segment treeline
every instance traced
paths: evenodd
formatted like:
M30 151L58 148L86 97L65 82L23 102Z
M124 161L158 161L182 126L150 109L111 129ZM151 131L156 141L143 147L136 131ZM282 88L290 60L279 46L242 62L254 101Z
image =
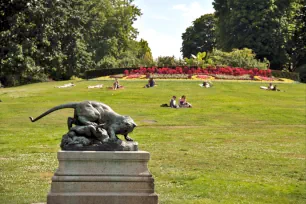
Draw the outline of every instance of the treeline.
M192 25L186 29L182 36L183 41L181 50L184 57L190 58L191 54L195 55L199 52L210 52L214 49L218 49L228 52L234 49L250 48L256 53L256 58L262 60L266 59L270 61L270 68L275 69L281 69L291 71L301 71L301 69L306 69L306 0L254 0L250 1L242 0L214 0L213 5L216 12L213 14L206 14L195 20Z
M133 4L133 0L2 0L0 3L0 82L5 85L17 85L31 81L46 79L49 77L55 80L61 80L68 79L72 76L78 76L87 70L92 69L99 69L117 67L131 67L141 64L148 65L153 61L151 51L146 40L136 41L137 31L133 26L134 21L141 15L140 9Z

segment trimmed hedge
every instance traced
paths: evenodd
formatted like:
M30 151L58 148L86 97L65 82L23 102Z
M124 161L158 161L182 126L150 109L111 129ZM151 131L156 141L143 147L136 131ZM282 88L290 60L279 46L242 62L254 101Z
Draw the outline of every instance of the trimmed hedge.
M85 75L86 79L90 79L99 77L103 76L107 76L111 75L120 74L124 73L124 70L129 70L129 71L133 69L137 69L135 68L111 68L113 69L108 69L94 70L90 70L85 72Z
M296 81L300 81L299 73L293 72L285 72L278 70L272 70L272 76L276 77L277 78L285 78L290 79Z

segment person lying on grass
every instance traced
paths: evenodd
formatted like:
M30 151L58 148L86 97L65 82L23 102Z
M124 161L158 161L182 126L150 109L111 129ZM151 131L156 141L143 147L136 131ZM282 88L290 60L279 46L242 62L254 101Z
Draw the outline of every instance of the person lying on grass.
M273 89L269 89L272 91L282 91L279 89L277 89L277 85L274 85Z
M268 90L273 90L275 86L274 87L272 83L269 83Z
M272 84L271 82L268 87L262 86L260 86L261 89L273 91L282 91L278 89L277 90L277 86Z
M103 86L103 84L97 84L99 85L94 85L86 87L89 89L98 88L102 88Z
M180 100L179 103L179 107L186 108L190 108L193 106L191 104L187 102L186 97L187 96L183 95Z
M61 86L56 86L56 88L66 88L71 87L76 85L72 82L71 83L65 84Z
M210 82L204 81L202 84L198 84L202 87L208 88L212 87L212 84Z

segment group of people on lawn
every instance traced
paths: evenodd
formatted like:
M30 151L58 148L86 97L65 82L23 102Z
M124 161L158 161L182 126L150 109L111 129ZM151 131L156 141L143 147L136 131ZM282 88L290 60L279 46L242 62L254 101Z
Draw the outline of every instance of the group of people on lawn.
M143 87L146 88L150 88L155 86L156 84L155 85L155 80L152 78L151 77L148 81L148 83ZM119 79L115 78L115 82L113 84L113 90L115 90L119 89L124 88L124 87L120 85L118 80Z
M184 95L180 98L179 103L177 106L176 101L176 96L173 96L170 101L170 106L168 107L175 108L190 108L193 106L189 103L188 103L185 95Z

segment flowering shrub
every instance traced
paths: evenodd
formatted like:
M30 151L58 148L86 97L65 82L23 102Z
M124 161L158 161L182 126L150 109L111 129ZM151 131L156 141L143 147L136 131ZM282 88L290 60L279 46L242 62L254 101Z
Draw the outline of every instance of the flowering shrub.
M251 75L246 74L248 75L235 76L229 75L222 75L218 74L213 76L217 79L235 80L250 80L253 79L249 76Z
M137 79L137 78L141 79L142 78L146 78L146 76L144 75L136 74L132 74L127 76L126 75L126 79Z
M207 79L211 77L207 75L206 75L196 75L196 78L203 79Z
M199 75L226 75L237 76L250 75L251 77L256 76L270 77L271 75L271 71L270 69L266 70L260 70L256 68L252 69L246 69L237 67L221 66L217 66L216 68L212 67L203 68L197 67L199 68L180 67L172 68L168 68L162 67L164 68L150 67L151 68L140 67L139 69L131 70L132 71L125 70L124 73L127 76L131 74L151 75L154 74L178 74Z
M156 79L186 79L190 78L188 74L151 74L150 76Z

